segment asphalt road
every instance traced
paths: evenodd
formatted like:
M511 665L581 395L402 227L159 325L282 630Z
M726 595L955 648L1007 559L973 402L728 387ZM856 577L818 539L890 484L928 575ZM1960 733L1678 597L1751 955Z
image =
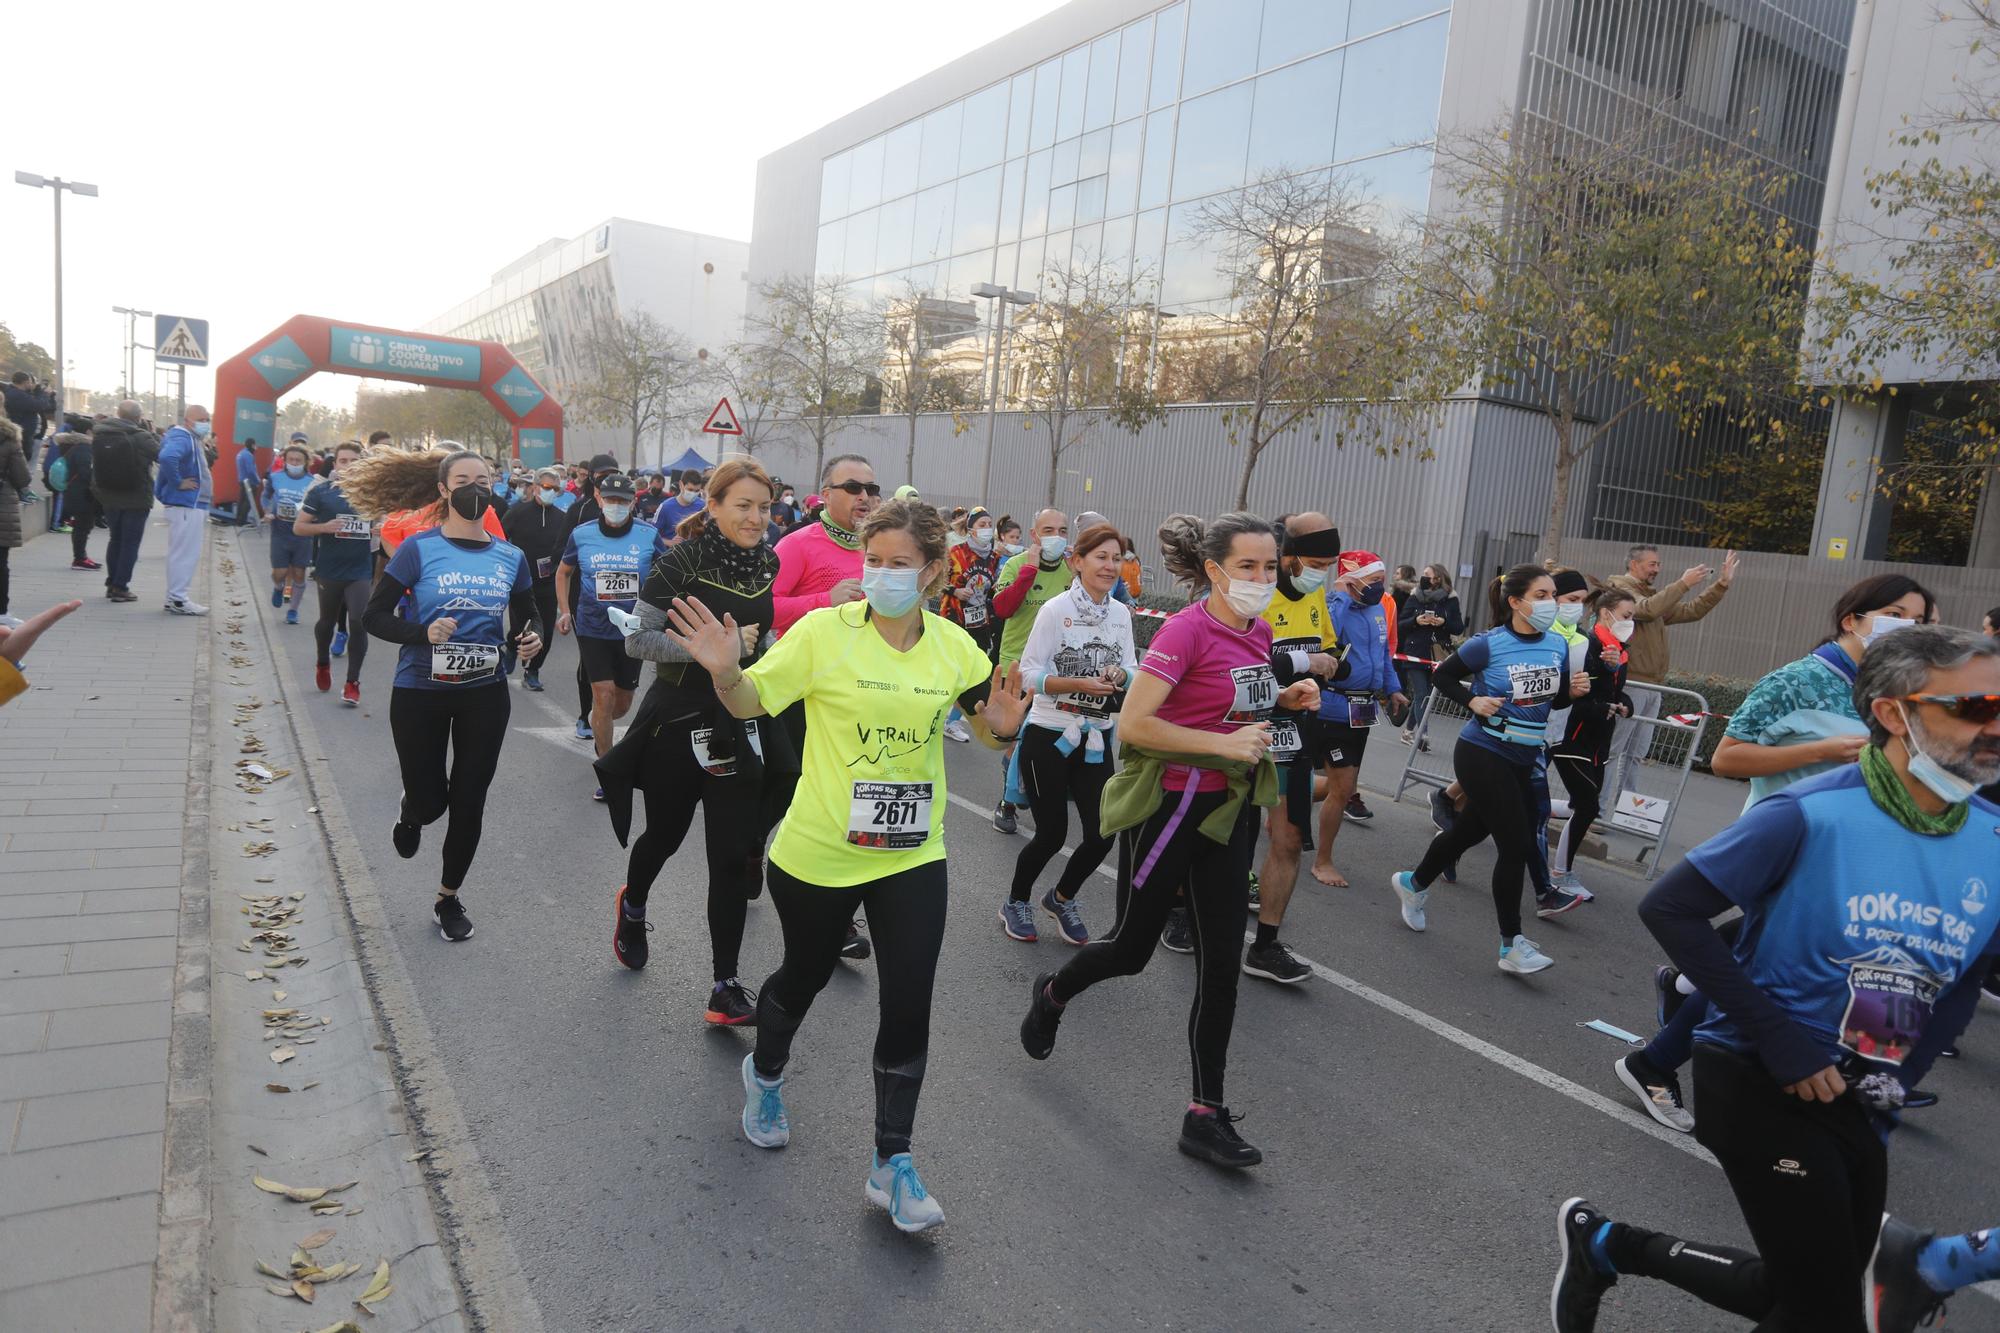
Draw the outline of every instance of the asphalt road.
M301 684L349 819L363 839L407 965L549 1329L853 1327L1516 1330L1546 1328L1556 1204L1581 1192L1618 1217L1716 1243L1748 1244L1719 1170L1638 1115L1609 1071L1621 1044L1576 1025L1594 1018L1647 1032L1657 951L1632 912L1641 884L1600 870L1597 903L1531 929L1558 966L1525 982L1496 971L1486 852L1466 858L1459 887L1438 886L1423 937L1402 927L1386 877L1416 860L1430 828L1414 797L1399 807L1377 793L1372 826L1346 826L1335 858L1355 887L1328 891L1303 874L1284 937L1324 971L1295 989L1244 978L1229 1069L1231 1101L1266 1164L1232 1176L1174 1150L1188 1082L1185 1034L1194 960L1160 951L1144 976L1100 986L1072 1006L1051 1061L1030 1062L1015 1036L1030 977L1067 953L1050 931L1033 947L1006 940L994 919L1021 842L990 828L998 771L988 751L950 746L951 903L915 1155L948 1223L926 1237L904 1238L861 1199L872 1127L873 963L844 964L799 1034L787 1088L793 1144L772 1154L741 1140L739 1067L750 1034L707 1030L699 1019L708 982L699 822L653 892L653 962L637 975L615 965L608 942L625 858L590 795L589 745L570 738L575 646L559 642L539 696L513 686L510 731L465 900L479 932L467 945L445 945L430 922L438 825L415 861L398 860L388 842L399 787L386 719L394 652L373 644L358 712L311 692L311 626L286 627L264 598L257 609ZM2000 1221L2000 1146L1988 1131L2000 1078L2000 1027L1987 1007L1965 1039L1965 1058L1934 1075L1943 1105L1915 1116L1893 1145L1891 1207L1928 1226L1956 1229ZM1610 1293L1604 1330L1742 1328L1675 1292L1634 1279ZM776 915L763 899L751 906L743 973L753 987L780 959ZM1954 1329L2000 1329L2000 1302L1969 1292L1953 1302ZM1084 897L1093 930L1111 925L1112 883L1095 876Z

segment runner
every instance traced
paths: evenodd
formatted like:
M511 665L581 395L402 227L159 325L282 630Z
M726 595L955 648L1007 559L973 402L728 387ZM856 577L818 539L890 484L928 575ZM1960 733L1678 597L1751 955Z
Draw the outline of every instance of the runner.
M1154 636L1121 710L1123 767L1103 792L1102 824L1122 837L1121 864L1134 867L1113 935L1076 953L1060 971L1037 977L1020 1030L1023 1047L1036 1060L1050 1056L1065 1007L1089 987L1110 977L1136 975L1146 967L1182 884L1190 901L1198 976L1188 1027L1194 1091L1182 1121L1181 1151L1223 1167L1242 1168L1261 1163L1262 1154L1238 1135L1224 1097L1224 1076L1237 992L1239 949L1247 913L1247 878L1257 833L1256 808L1277 802L1276 773L1269 760L1272 709L1304 710L1315 706L1318 687L1309 677L1284 686L1274 673L1271 627L1260 618L1274 591L1280 558L1272 524L1256 515L1230 512L1206 525L1191 516L1173 515L1159 530L1166 570L1204 596L1173 616Z
M617 961L636 971L648 962L646 906L652 884L668 859L678 851L700 804L708 869L707 917L711 938L713 981L704 1020L717 1026L751 1023L756 1003L737 978L748 899L762 890L762 843L778 812L776 771L795 776L799 767L784 729L737 721L718 705L710 675L665 632L667 610L677 598L699 596L711 614L725 615L739 625L744 645L737 662L746 667L767 647L777 556L762 543L774 488L754 460L733 457L716 468L704 508L686 518L677 544L653 560L638 602L639 629L624 642L627 654L658 663L652 685L625 735L597 765L619 842L626 844L633 788L643 792L647 827L632 846L626 883L618 890L613 941Z
M311 458L303 433L294 433L278 467L273 468L264 485L264 509L271 517L270 544L273 588L270 601L273 608L287 607L285 624L299 624L298 610L303 598L306 570L312 561L313 541L295 532L294 524L303 499L316 480L307 471Z
M568 513L573 532L602 517L603 509L598 493L600 479L616 474L621 475L615 458L610 453L593 456L583 473L576 504ZM574 725L575 738L582 741L594 741L592 718L595 705L593 683L588 672L584 654L580 651L575 676L579 706ZM577 575L573 570L564 578L559 568L559 579L567 584L572 604L580 603L582 595L577 584ZM638 572L643 573L645 567L642 562Z
M373 526L356 512L343 491L343 473L361 457L361 443L349 439L335 448L332 475L308 489L290 526L296 535L313 543L312 561L318 592L318 617L314 628L316 655L315 684L322 694L332 688L330 656L334 654L340 617L344 611L350 625L360 625L368 600L373 572ZM360 676L367 649L367 634L355 638L346 660L346 675L341 701L348 707L358 706Z
M1405 924L1415 931L1425 931L1428 888L1444 868L1491 834L1498 853L1492 879L1493 899L1500 930L1499 969L1518 976L1541 972L1554 962L1521 933L1521 897L1529 862L1537 853L1533 836L1537 802L1534 784L1551 709L1567 705L1570 682L1567 645L1550 631L1557 617L1553 577L1538 565L1524 564L1511 569L1489 587L1489 606L1495 627L1465 642L1434 671L1433 688L1472 712L1454 750L1454 768L1468 801L1449 831L1433 837L1416 871L1397 871L1391 878Z
M1575 853L1601 811L1603 783L1615 718L1630 716L1630 699L1625 693L1627 657L1624 647L1632 632L1635 597L1625 589L1607 586L1590 597L1586 605L1592 619L1585 663L1591 676L1590 695L1572 703L1561 739L1550 754L1568 797L1569 815L1549 866L1554 889L1573 895L1587 891L1572 870Z
M555 506L556 499L562 494L560 470L550 467L541 469L534 478L533 500L513 505L502 522L506 540L521 550L533 576L534 618L543 625L554 625L557 615L556 570L569 541L572 524L570 517ZM551 642L544 640L539 651L524 666L522 684L528 691L539 692L544 688L539 674L549 655ZM516 623L511 627L517 635L523 625Z
M641 580L654 551L655 530L633 519L635 487L621 472L598 477L595 487L600 516L580 519L570 532L556 573L557 632L576 635L581 666L591 689L590 726L599 760L612 748L616 721L630 710L640 671L640 662L625 652L624 634L606 615L611 608L631 614ZM580 586L581 600L572 599L572 579ZM603 789L598 787L592 799L604 800Z
M999 550L1004 560L1019 554L1025 549L1021 524L1010 516L1004 515L996 523L996 536Z
M436 501L424 511L433 523L405 539L376 583L363 618L367 633L401 645L389 715L403 781L401 809L390 834L397 853L406 860L417 855L423 826L448 815L435 917L441 936L450 943L470 939L474 930L457 895L479 844L485 798L507 730L510 699L499 674L503 608L524 619L533 608L530 573L518 549L491 536L482 525L490 496L490 470L473 452L435 450L425 453L380 452L351 463L342 490L363 516L417 508L427 485ZM516 649L531 656L539 650L539 627L531 620L515 640ZM398 602L411 598L410 619L397 614Z
M1256 937L1245 952L1242 967L1247 974L1283 984L1299 984L1312 974L1309 967L1296 959L1277 938L1295 885L1302 851L1312 848L1312 801L1322 753L1317 710L1275 714L1271 758L1278 767L1281 801L1265 818L1269 844L1260 872L1255 878ZM1294 676L1313 675L1325 686L1347 675L1326 605L1325 584L1341 547L1340 535L1323 513L1305 512L1281 519L1282 553L1276 590L1262 617L1272 628L1274 655L1289 655Z
M1030 902L1036 880L1067 841L1069 805L1075 803L1082 835L1054 887L1038 901L1068 944L1086 945L1090 937L1074 898L1113 844L1100 828L1100 797L1112 770L1109 742L1115 731L1120 700L1137 665L1129 611L1110 596L1118 577L1125 539L1107 523L1084 530L1067 560L1075 576L1069 590L1042 605L1023 650L1019 671L1036 690L1028 724L1020 743L1022 785L1035 815L1035 835L1017 858L1010 895L998 911L1002 929L1013 939L1034 943L1037 933Z
M1552 570L1557 606L1557 618L1551 629L1566 647L1569 672L1569 692L1561 707L1570 707L1591 694L1595 679L1605 668L1600 656L1591 652L1591 635L1580 627L1590 599L1589 579L1579 570L1565 568ZM1579 881L1573 889L1556 885L1551 871L1547 830L1555 808L1548 781L1550 750L1545 749L1536 756L1533 778L1535 794L1534 853L1529 862L1529 875L1535 893L1537 917L1550 920L1595 898ZM1563 735L1560 729L1547 733L1546 743L1552 745ZM1566 803L1561 812L1566 819L1571 812Z
M1347 888L1348 882L1332 863L1332 849L1344 819L1365 822L1373 817L1358 797L1358 773L1383 701L1396 710L1409 706L1395 672L1389 641L1389 618L1382 605L1388 572L1380 557L1366 550L1350 550L1338 556L1334 589L1326 595L1330 619L1337 641L1345 647L1348 672L1336 689L1321 693L1319 708L1320 744L1329 779L1319 821L1319 844L1310 870L1316 880L1331 887Z
M732 616L718 620L698 598L674 603L666 634L712 675L723 706L740 720L768 716L803 700L810 716L803 776L770 850L768 884L783 925L786 956L757 999L757 1049L742 1062L744 1135L757 1147L783 1148L791 1133L781 1091L794 1035L836 965L848 920L861 906L881 947L880 1013L875 1049L876 1145L864 1192L903 1231L922 1231L943 1222L943 1209L923 1186L911 1157L911 1136L927 1059L931 997L946 915L944 816L947 798L941 731L949 700L959 698L983 743L996 747L1019 730L1030 707L1016 671L999 673L965 631L922 609L922 599L946 577L947 540L942 522L925 506L890 501L864 521L866 605L823 608L806 615L759 663L740 671L741 633Z
M1017 664L1041 606L1067 589L1073 577L1063 558L1069 550L1069 523L1065 513L1047 508L1036 515L1028 547L1002 564L992 601L993 612L1005 622L1000 635L999 665L1004 668ZM1018 828L1019 782L1018 747L1010 746L1002 756L1003 791L991 821L998 832L1013 834Z
M1933 1321L1951 1290L2000 1275L2000 1248L1987 1233L1932 1239L1885 1219L1887 1137L1905 1097L1970 1020L1984 972L2000 954L1999 918L1988 890L2000 809L1974 793L2000 777L2000 644L1963 630L1919 625L1880 639L1865 652L1852 693L1870 734L1859 760L1760 801L1729 829L1693 850L1648 893L1639 914L1667 952L1717 1003L1698 1035L1694 1061L1700 1142L1720 1160L1757 1252L1693 1243L1613 1220L1579 1197L1564 1203L1556 1222L1561 1261L1551 1300L1557 1333L1589 1333L1603 1293L1624 1274L1659 1279L1762 1327L1848 1333L1908 1330ZM1709 922L1734 907L1745 914L1733 955Z
M950 548L951 569L938 612L968 632L992 660L996 658L1000 627L990 605L1002 560L996 548L994 519L983 507L974 507L966 519L966 540ZM963 722L961 711L954 707L944 730L948 739L967 744L973 738Z

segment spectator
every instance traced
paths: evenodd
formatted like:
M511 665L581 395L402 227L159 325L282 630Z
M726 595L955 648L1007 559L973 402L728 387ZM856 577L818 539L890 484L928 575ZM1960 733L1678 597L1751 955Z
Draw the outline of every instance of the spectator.
M12 375L11 383L4 387L4 408L6 418L19 428L24 461L32 465L36 444L45 432L48 418L57 411L57 405L53 392L35 380L28 372L20 371ZM31 498L31 493L22 488L23 498Z
M1671 664L1665 627L1702 620L1725 596L1737 571L1738 556L1729 550L1714 584L1690 601L1687 597L1712 571L1705 563L1692 566L1666 588L1656 590L1652 582L1661 572L1661 560L1657 548L1647 543L1630 547L1626 573L1606 580L1608 585L1631 593L1636 601L1633 617L1635 628L1627 645L1629 683L1664 686ZM1639 720L1658 718L1661 696L1656 689L1628 690L1632 715L1618 723L1609 751L1604 790L1614 801L1624 789L1625 768L1644 738L1650 741L1651 729Z
M20 498L27 491L32 475L22 447L22 432L10 416L0 427L0 625L11 629L24 623L8 614L9 582L8 557L11 550L23 544Z
M235 472L238 488L232 521L235 526L254 526L264 517L260 491L262 484L259 476L255 441L246 437L242 442L235 463ZM252 518L253 504L258 517Z
M166 565L167 593L163 609L172 615L206 616L208 608L189 599L190 588L204 540L203 525L213 497L205 445L211 430L208 409L198 404L188 406L182 423L168 430L160 445L158 470L154 483L154 496L165 508L170 532Z
M2000 637L2000 607L1995 607L1984 614L1981 631L1990 637Z
M1403 654L1436 664L1448 656L1465 628L1462 610L1446 568L1440 564L1426 565L1411 591L1400 601L1398 639ZM1431 668L1414 662L1397 662L1398 673L1411 700L1411 713L1402 733L1402 741L1408 745L1429 695Z
M1142 565L1139 557L1128 539L1121 563L1121 581L1128 595L1134 603L1143 596Z
M93 437L92 491L107 523L106 597L115 602L137 601L129 588L153 498L153 469L160 451L160 442L144 424L139 403L129 399L120 403L115 416L97 424Z
M73 570L95 570L103 567L88 556L88 543L99 519L98 507L91 494L92 438L95 423L85 417L66 417L68 428L55 436L45 464L44 476L50 487L60 495L62 515L71 535Z

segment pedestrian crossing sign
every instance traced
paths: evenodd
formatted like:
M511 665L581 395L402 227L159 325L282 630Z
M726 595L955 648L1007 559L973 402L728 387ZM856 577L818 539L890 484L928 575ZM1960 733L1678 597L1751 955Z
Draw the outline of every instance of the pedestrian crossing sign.
M209 325L206 320L164 314L156 315L154 355L156 361L170 364L203 366L208 364Z

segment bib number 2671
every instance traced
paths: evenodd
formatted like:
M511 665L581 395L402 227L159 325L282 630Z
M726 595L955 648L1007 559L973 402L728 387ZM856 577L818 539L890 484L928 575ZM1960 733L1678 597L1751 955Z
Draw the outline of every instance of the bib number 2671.
M847 840L852 845L871 849L906 850L920 847L928 840L931 827L932 785L928 783L903 783L860 781L853 784Z

